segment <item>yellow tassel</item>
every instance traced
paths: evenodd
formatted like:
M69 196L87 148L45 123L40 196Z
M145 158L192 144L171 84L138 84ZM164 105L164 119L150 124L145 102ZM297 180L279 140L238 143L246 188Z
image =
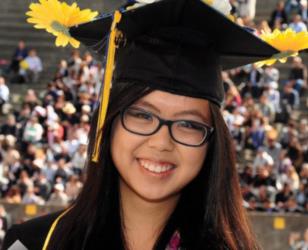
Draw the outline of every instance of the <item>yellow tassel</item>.
M116 44L116 39L120 32L120 31L116 29L116 25L120 22L121 18L121 12L117 10L114 14L113 21L111 28L108 47L106 64L104 78L104 86L103 90L101 94L100 102L99 113L97 124L96 135L94 149L92 156L92 161L98 162L100 150L99 149L101 144L102 136L102 131L104 124L106 116L109 100L111 84L112 79L113 75L114 65L115 54L117 45Z
M55 220L52 224L49 230L46 238L45 239L44 244L42 250L47 250L47 248L48 246L53 233L58 223L63 216L73 208L73 207L74 206L70 207L60 214Z

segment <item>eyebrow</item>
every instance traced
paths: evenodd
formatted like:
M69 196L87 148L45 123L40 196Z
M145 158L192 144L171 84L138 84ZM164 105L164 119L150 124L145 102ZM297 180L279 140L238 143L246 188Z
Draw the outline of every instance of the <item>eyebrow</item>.
M191 110L186 110L178 112L174 114L175 116L186 115L192 115L200 117L203 121L204 123L208 124L210 123L209 119L200 112L197 110L193 109ZM150 108L160 114L162 112L159 109L152 104L146 101L142 100L141 100L136 103L146 107Z

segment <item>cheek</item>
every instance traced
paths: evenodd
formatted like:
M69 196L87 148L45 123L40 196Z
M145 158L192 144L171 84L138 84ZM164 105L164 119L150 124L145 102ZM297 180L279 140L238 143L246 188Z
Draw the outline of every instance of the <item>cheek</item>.
M181 165L187 176L190 176L191 180L197 176L201 169L205 160L207 149L207 145L206 145L201 148L195 149L197 148L192 148L186 149L188 148L183 149L180 153L181 157Z
M114 123L112 130L111 137L111 155L114 163L117 169L121 172L121 168L131 165L134 159L133 157L135 149L139 146L140 142L140 140L141 139L127 131L122 127L121 123L118 118Z

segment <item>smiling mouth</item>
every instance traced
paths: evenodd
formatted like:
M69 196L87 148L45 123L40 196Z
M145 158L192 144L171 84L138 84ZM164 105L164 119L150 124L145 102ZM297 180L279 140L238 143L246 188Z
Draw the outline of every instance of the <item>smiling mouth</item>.
M171 172L176 167L174 164L168 163L157 162L149 160L143 159L138 159L139 162L142 167L148 171L155 174L165 174Z

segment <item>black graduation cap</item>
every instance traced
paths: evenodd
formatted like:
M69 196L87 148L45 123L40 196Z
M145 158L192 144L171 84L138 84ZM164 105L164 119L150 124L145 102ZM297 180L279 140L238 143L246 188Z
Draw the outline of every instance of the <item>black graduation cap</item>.
M104 15L93 21L70 28L70 34L90 48L101 54L105 49L107 58L105 70L104 80L98 119L96 139L92 160L98 163L99 155L99 147L108 106L111 83L116 84L127 82L146 85L156 89L182 95L206 99L219 106L223 103L224 91L221 76L221 70L233 68L269 58L280 52L244 28L236 24L223 14L200 0L160 0L153 3L144 5L137 8L124 8L116 11L111 15Z
M220 73L224 69L229 69L266 59L279 52L246 29L236 24L223 14L200 0L161 0L156 2L133 9L121 11L122 17L117 27L123 34L123 45L117 50L114 83L122 81L132 81L145 84L156 88L183 95L205 98L219 105L223 100L223 90ZM104 15L94 21L71 28L70 32L73 37L99 53L108 46L107 39L113 19L113 15Z

